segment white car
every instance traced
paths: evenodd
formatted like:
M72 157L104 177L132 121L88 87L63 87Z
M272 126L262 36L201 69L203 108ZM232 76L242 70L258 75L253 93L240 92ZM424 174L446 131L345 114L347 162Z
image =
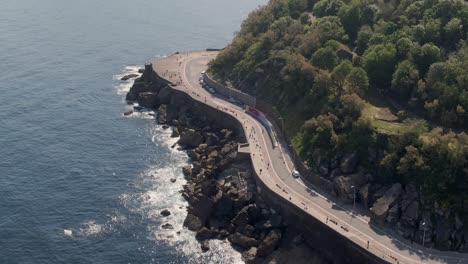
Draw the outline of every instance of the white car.
M212 88L210 88L208 89L210 93L215 93L215 90Z
M295 178L299 178L300 177L300 173L298 171L294 169L292 172L292 176Z
M230 99L229 97L229 100L230 102L235 104L236 102L236 100L235 99L231 97Z

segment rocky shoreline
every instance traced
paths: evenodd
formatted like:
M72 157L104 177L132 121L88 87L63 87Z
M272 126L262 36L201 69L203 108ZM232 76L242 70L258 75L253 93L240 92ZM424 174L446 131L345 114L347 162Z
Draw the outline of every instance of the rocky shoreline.
M202 250L207 252L210 248L209 243L214 239L227 239L241 253L245 263L281 263L283 259L293 259L299 263L310 263L310 259L315 259L317 263L324 263L323 258L307 246L299 231L287 225L281 216L264 201L257 191L257 186L252 175L253 169L249 158L238 154L238 144L244 141L244 136L233 128L225 127L205 113L187 102L183 103L184 98L168 86L168 82L158 76L153 72L152 67L147 66L141 77L137 79L127 95L127 100L137 102L140 106L156 110L158 114L156 119L158 123L168 129L172 126L172 137L181 137L173 147L179 146L179 149L187 151L192 163L183 167L182 170L187 182L180 194L188 201L187 216L183 224L190 230L196 232L196 237ZM170 215L170 211L162 211L161 215L165 216ZM171 224L165 224L162 228L171 229Z

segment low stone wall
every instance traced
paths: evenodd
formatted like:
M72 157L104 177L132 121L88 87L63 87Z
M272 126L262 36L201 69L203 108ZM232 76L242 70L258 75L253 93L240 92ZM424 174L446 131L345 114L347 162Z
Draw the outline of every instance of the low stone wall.
M226 97L231 97L238 101L239 101L249 106L253 106L253 108L256 104L256 98L240 91L232 88L227 87L214 80L206 73L204 75L204 80L206 84L214 89L218 93Z

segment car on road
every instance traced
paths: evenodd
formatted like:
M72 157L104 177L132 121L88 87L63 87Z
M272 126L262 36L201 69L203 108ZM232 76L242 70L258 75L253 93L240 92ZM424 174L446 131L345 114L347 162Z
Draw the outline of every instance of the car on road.
M300 174L295 168L292 172L292 176L295 178L299 178L300 176Z
M214 89L210 87L209 89L208 87L209 92L211 93L215 93L215 90Z
M236 104L236 100L235 99L231 97L230 99L229 97L229 101L234 104Z

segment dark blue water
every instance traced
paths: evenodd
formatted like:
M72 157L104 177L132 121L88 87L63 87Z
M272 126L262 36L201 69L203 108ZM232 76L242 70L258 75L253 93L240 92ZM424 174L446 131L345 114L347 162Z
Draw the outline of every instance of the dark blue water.
M0 12L0 263L230 263L239 261L239 256L225 243L215 243L209 253L203 255L191 233L182 227L186 204L179 194L183 180L180 168L187 160L186 154L168 148L174 141L166 131L156 125L153 118L146 113L125 117L121 114L128 109L123 100L125 92L132 83L119 82L118 77L127 72L134 72L146 59L151 59L181 50L193 50L226 46L248 12L267 0L100 0L65 1L61 0L2 0ZM163 219L158 212L168 207L173 215ZM161 230L163 223L173 223L174 230ZM170 183L170 178L177 178L177 183Z

